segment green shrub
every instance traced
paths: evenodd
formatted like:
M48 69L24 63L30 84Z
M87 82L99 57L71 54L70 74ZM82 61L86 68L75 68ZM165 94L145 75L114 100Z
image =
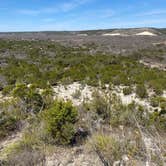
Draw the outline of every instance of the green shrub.
M165 101L160 103L160 106L162 110L166 113L166 99Z
M151 100L150 101L152 106L155 107L161 107L161 109L166 109L166 98L158 96L156 97L151 98Z
M149 83L151 88L153 89L157 96L158 95L162 95L163 93L164 87L164 83L162 82L166 82L162 80L164 79L160 79L158 80L153 80L149 82L151 83Z
M0 139L2 139L10 134L17 129L18 129L18 121L17 117L16 117L9 113L5 112L1 112L0 115Z
M96 152L103 163L105 165L113 165L114 162L118 160L121 160L122 154L122 147L120 142L114 138L110 136L102 134L96 134L98 135L94 135L91 139L91 148Z
M16 85L16 86L13 91L13 95L16 97L20 98L24 103L25 104L26 112L37 113L43 109L45 105L45 104L42 97L38 92L34 86L27 87L25 84L20 84Z
M49 107L53 102L53 93L54 93L52 88L48 87L49 88L44 89L41 94L42 97L46 107Z
M156 87L155 86L154 91L156 94L157 95L162 95L163 93L163 88L161 87Z
M72 95L73 98L78 99L79 99L81 95L81 91L80 90L76 90Z
M14 85L8 85L4 87L2 91L2 94L5 95L10 94L11 90L12 91L14 87Z
M28 88L25 84L17 84L15 88L13 89L13 93L14 97L18 97L24 100L26 100L26 98L28 94L27 94L29 89Z
M129 126L133 126L134 128L133 124L134 126L134 121L132 115L133 111L132 113L133 110L129 108L130 107L124 105L117 101L116 105L115 102L112 111L111 109L110 119L110 123L113 127L117 127L119 125Z
M26 165L24 166L35 165L44 165L45 161L45 153L42 149L43 147L38 148L34 147L27 146L27 144L22 145L24 141L22 140L20 141L18 141L8 146L5 150L6 157L4 157L4 159L6 162L6 166L13 165L21 166Z
M101 118L104 120L106 121L104 122L108 122L110 117L110 104L112 103L109 103L109 100L111 100L111 96L107 96L103 94L101 94L97 91L95 91L94 93L93 91L92 97L93 95L93 100L91 102L91 106L90 110L94 112Z
M111 123L112 127L116 127L120 125L122 125L128 127L137 128L135 120L136 118L138 122L143 125L147 124L148 118L147 118L143 115L147 112L146 111L142 106L135 104L137 103L132 103L128 105L124 105L120 102L116 100L116 102L114 102L113 107L111 111L110 120L110 125Z
M136 93L138 97L142 98L146 98L148 96L146 88L143 84L138 84L136 88Z
M30 112L37 113L41 111L43 108L44 110L45 102L44 104L42 96L38 93L33 93L29 96L28 97L26 101L27 105L27 111Z
M46 111L45 114L45 120L47 128L48 133L54 138L56 144L70 144L73 138L75 132L74 125L76 123L77 119L77 110L72 106L71 102L55 101L51 108Z
M155 97L154 97L150 99L150 102L153 107L158 107L159 105L158 99Z
M127 87L123 89L123 94L126 95L130 95L132 92L132 88L131 87Z
M152 125L155 125L156 129L160 131L164 131L165 133L166 129L166 119L165 115L163 115L157 112L154 112L149 114L149 119L148 123Z
M115 85L120 85L121 83L121 78L118 76L117 76L113 78L112 83Z
M0 139L5 137L11 134L16 131L19 131L22 126L21 123L22 125L21 121L25 120L26 117L27 119L27 115L21 110L24 109L24 106L20 100L15 99L11 99L9 100L5 100L7 101L0 102Z

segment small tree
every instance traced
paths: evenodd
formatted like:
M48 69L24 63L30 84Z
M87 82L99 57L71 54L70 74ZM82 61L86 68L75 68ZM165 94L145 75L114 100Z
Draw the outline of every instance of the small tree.
M55 101L51 108L44 114L46 114L45 119L46 124L48 133L52 136L57 144L70 144L75 133L74 126L75 123L77 119L77 110L72 106L71 102L69 102Z
M141 85L137 85L136 89L136 93L138 97L142 98L146 98L148 96L146 88L144 84L139 84Z
M20 98L24 103L26 107L26 111L29 112L38 113L41 109L42 108L43 108L45 104L41 95L37 92L36 88L32 86L28 87L24 84L20 84L16 85L16 86L13 91L13 95L16 97Z
M130 95L132 92L132 88L131 87L127 87L123 89L123 94L126 95Z

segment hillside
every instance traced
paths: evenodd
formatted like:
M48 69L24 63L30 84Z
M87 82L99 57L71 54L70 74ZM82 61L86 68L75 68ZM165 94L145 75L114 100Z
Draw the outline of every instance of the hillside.
M0 165L5 166L76 166L80 165L91 166L133 165L140 166L157 166L166 164L166 43L166 37L163 29L145 28L137 29L125 29L101 30L74 32L40 32L0 33ZM157 35L135 35L143 32L149 32ZM106 36L102 35L111 33L112 34L124 34L126 35Z

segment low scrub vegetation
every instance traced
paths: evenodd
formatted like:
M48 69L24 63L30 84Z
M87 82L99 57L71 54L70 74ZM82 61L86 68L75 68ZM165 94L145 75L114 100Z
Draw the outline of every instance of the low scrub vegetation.
M104 165L113 165L114 162L117 161L121 160L123 154L122 150L122 146L120 142L116 139L110 136L102 134L97 134L95 135L94 135L90 141L91 145L90 143L92 149L97 153Z
M21 108L21 102L18 100L14 99L10 101L7 101L9 100L0 103L0 140L6 139L6 137L11 135L13 132L17 132L20 129L21 125L21 120L25 119L27 117L25 113L21 111L20 106Z
M159 96L155 96L157 97L152 97L151 100L151 105L154 107L159 107L163 110L166 110L166 98Z
M123 89L124 96L125 95L130 95L132 92L132 88L131 87L127 87Z
M115 56L111 54L104 54L97 52L92 55L88 51L95 45L88 45L84 47L68 47L49 41L0 41L0 53L4 55L6 49L10 56L6 56L0 57L2 64L0 68L0 80L1 96L5 98L0 103L0 140L4 140L9 136L17 131L21 130L23 136L14 147L7 149L8 154L4 161L5 165L44 165L48 147L71 147L77 145L82 145L90 143L91 151L96 153L102 162L106 165L113 165L115 161L119 161L119 165L124 162L124 155L133 161L146 161L149 152L146 145L146 136L148 136L154 141L158 138L166 132L166 116L165 118L166 103L165 98L161 96L166 88L166 72L155 68L151 69L139 63L139 50L137 58L133 55L126 56ZM66 85L74 82L78 82L99 88L92 95L92 99L85 101L76 107L69 101L59 100L53 90L54 86L61 84ZM134 102L128 105L123 104L121 100L113 90L113 86L119 88L118 86L123 87L123 92L126 98L132 93L136 93L137 99L141 101L147 100L156 110L150 112L148 109ZM75 91L71 96L75 99L79 99L82 94L81 89ZM155 152L154 156L158 161L162 161L162 157ZM154 97L148 94L149 90L155 92ZM16 52L21 52L24 56L20 58ZM159 147L159 142L154 145ZM0 155L5 151L0 151ZM163 154L162 147L161 154ZM134 165L132 162L129 164Z
M137 85L136 89L136 93L138 97L142 98L146 98L148 95L145 85L141 84L139 85Z
M4 59L5 63L0 69L0 74L7 80L3 84L4 93L9 93L15 85L15 83L20 82L27 84L35 84L39 87L44 89L44 88L48 87L48 83L54 85L61 82L67 84L76 81L84 81L88 84L94 86L99 85L99 80L103 84L107 84L111 83L115 85L120 85L131 86L134 84L141 85L141 86L146 84L149 88L151 88L155 90L157 94L161 94L166 88L165 82L166 80L165 72L157 69L150 69L144 66L137 61L138 59L131 55L126 57L120 56L122 57L111 55L105 55L97 53L93 56L88 54L89 46L85 48L78 47L74 48L61 46L61 45L49 42L39 41L30 42L26 41L14 41L10 42L4 41L4 44L1 45L2 48L9 50L9 55L16 50L19 51L24 52L25 57L21 59L16 56L8 56ZM51 51L52 56L48 56Z
M0 139L2 139L8 136L9 135L18 128L18 119L16 117L9 113L5 112L1 112L0 115Z

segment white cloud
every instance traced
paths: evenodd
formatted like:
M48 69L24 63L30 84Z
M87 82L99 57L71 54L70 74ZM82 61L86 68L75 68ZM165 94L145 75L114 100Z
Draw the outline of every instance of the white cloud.
M65 12L72 10L78 7L87 3L91 1L92 0L72 0L74 1L67 2L60 5L60 9Z
M53 13L64 12L68 12L74 9L87 3L93 0L74 0L64 3L62 3L54 7L45 7L47 8L32 10L34 9L25 9L19 10L16 12L22 13L20 14L31 15L47 14Z
M166 20L164 19L147 19L135 21L136 20L130 21L122 21L120 18L119 20L115 20L111 22L107 23L105 22L101 23L104 28L111 28L109 27L116 28L124 28L131 27L129 28L138 27L154 27L152 26L158 27L164 24L166 24Z
M136 16L148 16L157 15L166 14L166 10L160 9L158 10L154 10L140 13L136 14Z

